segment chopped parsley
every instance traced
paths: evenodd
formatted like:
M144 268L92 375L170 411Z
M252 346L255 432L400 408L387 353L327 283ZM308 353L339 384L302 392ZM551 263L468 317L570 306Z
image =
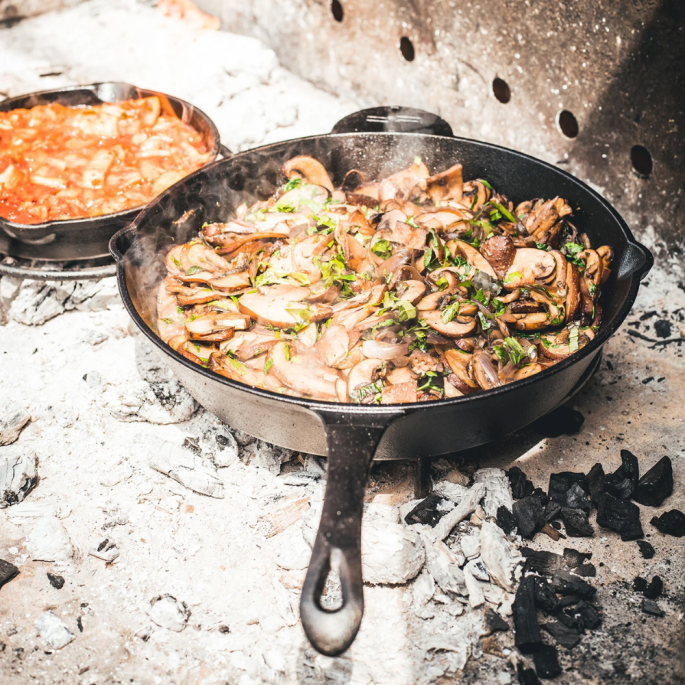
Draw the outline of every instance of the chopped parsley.
M522 278L522 274L517 271L512 273L504 279L504 283L506 284L510 283L516 279L518 278Z
M350 392L350 396L355 402L360 403L368 397L373 396L373 403L376 404L380 402L383 388L383 383L380 379L376 381L360 387Z
M447 324L453 320L458 314L460 305L459 301L455 301L443 309L441 313L441 319L444 324Z
M372 252L383 259L388 259L392 254L392 247L389 241L382 238L377 239L372 246Z

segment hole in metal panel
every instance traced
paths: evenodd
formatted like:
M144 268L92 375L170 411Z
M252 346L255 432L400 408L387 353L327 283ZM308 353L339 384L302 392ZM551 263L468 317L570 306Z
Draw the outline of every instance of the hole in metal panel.
M344 17L344 12L342 4L339 0L332 0L331 5L331 11L334 18L336 22L342 22Z
M648 178L652 172L653 166L653 162L651 154L644 146L638 145L634 145L630 151L630 157L632 166L635 172L642 178Z
M411 40L408 37L404 36L400 40L400 49L401 53L405 60L410 62L414 60L415 56L415 52L413 44Z
M561 110L557 116L557 125L561 133L568 138L573 138L577 137L579 130L578 122L572 112L565 110Z
M498 101L504 104L508 103L511 98L511 92L507 82L497 76L492 83L492 87L493 93Z

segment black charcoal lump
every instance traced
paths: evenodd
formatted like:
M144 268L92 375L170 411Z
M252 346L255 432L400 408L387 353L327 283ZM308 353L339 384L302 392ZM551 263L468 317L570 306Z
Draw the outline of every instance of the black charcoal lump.
M644 589L644 595L647 599L654 600L658 598L662 594L663 590L663 583L662 579L658 576L654 576L650 582Z
M557 649L553 646L544 644L533 654L533 659L537 674L541 678L546 679L550 679L554 678L561 673L561 668L558 659Z
M584 628L587 629L592 630L598 627L601 622L601 618L594 606L585 601L581 601L576 605L575 612L580 616Z
M582 578L574 574L564 570L560 570L554 576L552 581L554 590L559 594L564 595L572 595L587 599L592 598L596 592L596 588L589 584Z
M643 577L638 576L633 579L633 590L636 592L643 593L647 586L647 582Z
M517 678L520 685L542 685L536 674L535 670L531 668L525 668L523 663L519 662L517 665Z
M516 499L520 499L531 494L534 489L532 482L528 480L526 475L519 467L513 466L507 473L512 492L512 496Z
M0 588L4 585L9 582L16 577L19 573L19 568L10 562L0 559Z
M47 576L50 583L55 589L62 589L65 583L65 579L62 576L47 572Z
M572 548L565 548L563 552L563 557L564 563L567 567L572 569L580 566L592 558L592 553L581 552Z
M605 481L606 477L602 466L600 463L596 463L588 473L586 479L592 504L596 507L600 497L604 492Z
M608 493L604 493L599 500L597 514L597 524L602 527L620 533L623 541L635 540L645 536L640 522L640 510L634 503L614 497Z
M661 515L660 517L653 517L650 523L662 533L676 537L681 537L685 536L685 514L678 510L674 509Z
M567 493L575 483L587 494L589 491L585 474L581 473L566 472L555 473L550 475L549 486L549 498L563 506L567 506Z
M410 525L418 523L434 527L447 512L448 508L443 506L447 499L437 494L430 494L406 515L405 520Z
M556 571L562 567L564 561L562 556L552 552L542 550L538 551L525 547L520 549L522 554L526 559L524 570L524 574L531 572L543 575L553 575Z
M638 482L633 495L633 499L639 503L648 506L657 507L661 505L665 499L671 495L673 490L673 477L672 464L670 458L666 456L654 465Z
M491 609L487 608L485 612L484 617L484 623L488 634L498 631L508 631L510 627L507 621L506 621L497 613Z
M525 538L530 539L542 528L545 523L544 511L543 506L538 498L533 495L531 495L522 499L515 501L513 505L513 515L516 521L519 534Z
M516 520L510 510L505 505L500 505L498 508L496 518L497 525L503 530L505 534L508 534L515 530L517 525Z
M644 599L641 607L643 612L657 617L663 617L665 614L654 600Z
M560 645L570 650L578 644L580 640L580 633L575 629L569 627L558 621L552 621L543 625L543 627L556 641Z
M572 484L565 494L563 503L559 502L563 508L580 509L586 513L590 512L591 505L586 492L578 482Z
M621 455L622 465L613 473L607 476L605 482L605 492L606 492L620 499L628 499L633 495L639 479L639 468L637 459L634 454L627 450L621 450Z
M559 608L559 601L556 594L553 589L550 581L545 578L531 576L534 580L534 599L537 608L549 614L555 614Z
M520 583L512 607L515 635L515 646L524 654L530 654L536 651L542 645L542 641L537 619L535 600L535 582L533 576L526 576Z
M560 517L564 524L567 535L571 537L592 537L594 534L594 530L588 519L588 514L584 510L563 507L560 511Z
M655 551L653 547L649 542L642 540L636 540L641 554L645 559L650 559L654 557Z

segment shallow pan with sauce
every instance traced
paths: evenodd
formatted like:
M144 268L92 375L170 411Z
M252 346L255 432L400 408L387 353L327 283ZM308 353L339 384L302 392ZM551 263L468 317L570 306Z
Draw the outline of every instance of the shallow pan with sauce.
M0 253L14 257L53 261L65 261L91 259L108 255L108 242L117 231L131 223L141 210L140 206L119 212L93 217L50 221L37 224L19 224L0 217ZM119 82L99 83L38 92L11 98L0 102L0 113L22 108L27 109L56 102L68 107L89 106L159 95L168 101L178 117L201 134L210 152L209 162L214 161L222 149L217 128L205 113L183 100L154 91Z

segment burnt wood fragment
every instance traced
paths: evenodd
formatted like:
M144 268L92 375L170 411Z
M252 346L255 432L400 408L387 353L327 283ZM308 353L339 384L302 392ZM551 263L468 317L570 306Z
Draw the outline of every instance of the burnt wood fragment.
M517 524L512 512L505 506L503 505L498 507L496 518L497 525L507 534L516 529Z
M19 574L19 569L15 565L10 562L0 559L0 588L9 582Z
M580 635L578 631L573 628L571 628L558 621L551 621L542 626L556 641L560 645L570 650L580 642Z
M631 502L614 497L608 493L604 493L599 500L597 514L597 523L602 527L621 534L622 540L627 541L642 538L644 534L640 521L640 512L638 506Z
M531 575L522 579L520 583L512 606L515 635L515 646L524 654L529 654L534 652L542 646L542 641L537 619L535 600L535 581Z
M562 624L579 632L582 632L584 628L583 622L575 607L570 607L561 611L557 614L557 618Z
M644 599L641 606L643 612L657 617L662 617L666 615L663 611L655 601L647 599Z
M644 588L644 595L647 599L654 600L658 598L662 594L663 590L663 583L662 579L658 576L654 576L648 585Z
M621 455L622 465L613 473L607 476L605 482L605 492L606 492L620 499L628 499L633 495L639 479L639 470L638 461L634 454L627 450L621 450Z
M558 516L561 510L561 505L556 502L549 501L546 506L544 512L545 521L549 522Z
M487 631L486 635L489 635L497 631L508 631L510 627L507 621L502 618L498 613L489 608L485 610L484 619L484 623Z
M532 495L516 501L513 503L513 515L516 521L519 534L525 538L530 539L541 529L545 522L543 506L538 498Z
M549 480L549 498L563 506L567 506L567 493L574 484L578 484L581 489L587 494L589 494L589 490L585 474L581 473L568 472L552 473Z
M585 629L593 630L599 626L601 622L601 618L600 615L594 606L585 601L579 601L574 610L580 617Z
M554 589L558 594L565 595L571 595L578 596L585 599L590 599L595 595L596 589L580 577L563 569L553 575L552 584Z
M683 537L685 534L685 516L681 511L673 509L663 514L659 517L653 517L649 522L661 532L665 534L677 537Z
M521 661L517 665L517 676L519 685L542 685L536 674L535 670L531 668L526 668Z
M553 679L561 673L561 668L558 659L558 655L556 647L546 644L533 654L533 659L538 677L545 679Z
M655 551L653 547L649 542L642 540L637 540L637 542L640 552L645 559L650 559L654 557Z
M405 517L405 522L411 525L418 523L434 527L447 512L447 510L441 510L441 506L447 499L437 494L430 494L410 511Z
M588 514L582 510L563 507L560 512L560 517L564 524L567 535L571 537L592 537L594 534L594 530L588 519Z
M671 459L665 456L640 478L633 494L633 499L637 502L644 505L656 507L660 506L666 498L672 494L673 488L673 475Z
M592 504L596 507L600 496L604 493L605 481L606 477L602 466L600 463L596 463L588 473L586 479Z
M529 550L530 554L523 554L526 558L524 569L524 574L531 572L537 573L541 575L552 575L563 566L563 557L552 552L544 551L539 551Z
M559 610L579 603L583 598L578 595L572 594L570 595L563 596L558 599Z
M586 553L580 552L572 548L564 548L563 555L564 564L569 568L573 569L583 564L588 560L592 558L592 553Z
M62 589L65 583L65 579L62 576L47 572L47 575L50 585L56 589Z
M534 489L532 482L527 477L525 473L518 466L513 466L508 470L507 474L510 484L512 492L512 496L516 499L520 499L531 494Z
M643 593L647 586L647 582L643 577L637 576L633 581L633 590L636 592Z
M534 580L534 599L537 608L549 614L554 614L559 608L559 600L548 579L535 576L531 576Z

